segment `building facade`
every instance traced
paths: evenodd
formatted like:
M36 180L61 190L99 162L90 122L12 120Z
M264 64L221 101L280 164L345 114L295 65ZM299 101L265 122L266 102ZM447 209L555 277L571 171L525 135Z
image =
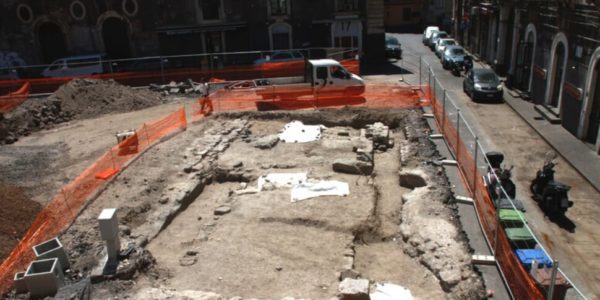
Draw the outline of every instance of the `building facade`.
M423 0L384 0L385 12L384 23L387 32L417 32L421 31L423 20L423 16L422 12L423 8Z
M600 153L600 84L598 79L600 54L600 10L593 1L510 1L494 2L466 0L457 0L462 7L458 17L460 21L455 32L469 50L494 67L498 73L506 75L508 86L521 91L525 98L529 97L539 111L554 122L559 124Z
M104 53L111 59L164 55L282 49L316 47L357 47L368 58L383 57L384 45L383 10L383 0L162 0L152 1L130 0L27 0L23 1L5 0L0 5L0 62L6 57L24 62L29 65L50 63L57 58L76 55Z

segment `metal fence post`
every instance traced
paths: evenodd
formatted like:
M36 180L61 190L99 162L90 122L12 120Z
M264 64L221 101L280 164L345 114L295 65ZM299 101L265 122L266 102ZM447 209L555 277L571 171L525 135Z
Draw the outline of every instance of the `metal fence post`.
M435 81L435 74L432 74L430 82L430 85L432 90L431 94L434 99L436 98L436 94Z
M160 65L161 79L162 83L165 83L164 66L164 64L162 56L159 56Z
M456 129L456 133L457 137L456 142L456 147L455 151L456 151L457 162L461 161L460 160L459 150L460 138L460 132L459 128L460 120L460 110L461 109L457 108L457 114Z
M545 299L549 299L551 300L553 297L554 290L556 279L558 267L558 262L559 261L555 260L553 262L553 267L551 275L551 280L550 285L548 291L547 298Z
M475 199L477 184L477 175L478 163L477 165L478 159L478 136L475 136L474 139L475 139L474 144L475 149L474 150L474 159L473 178L472 185L473 199Z
M421 79L422 73L422 58L423 57L419 56L419 87L422 88L421 85L422 87L422 77Z
M497 210L495 210L496 222L494 238L493 253L495 257L496 255L498 244L498 233L500 229L499 215L497 212Z
M443 95L442 118L442 122L441 126L442 128L442 132L445 132L444 127L445 129L446 111L446 94L447 94L446 90L444 90Z

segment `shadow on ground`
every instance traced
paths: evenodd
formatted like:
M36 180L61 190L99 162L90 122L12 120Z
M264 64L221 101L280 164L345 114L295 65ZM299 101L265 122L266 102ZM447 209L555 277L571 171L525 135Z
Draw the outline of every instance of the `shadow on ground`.
M361 75L395 75L393 74L402 75L412 74L414 73L393 63L398 61L396 60L391 60L387 62L377 63L373 63L365 64L361 65Z

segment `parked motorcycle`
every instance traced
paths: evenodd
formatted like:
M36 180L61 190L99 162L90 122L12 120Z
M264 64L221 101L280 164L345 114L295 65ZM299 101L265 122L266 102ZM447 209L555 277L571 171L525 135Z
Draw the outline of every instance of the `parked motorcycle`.
M568 208L573 206L573 201L569 201L568 196L568 192L571 187L560 182L554 181L554 167L558 164L555 163L553 158L547 158L542 169L537 171L536 178L531 182L530 189L534 199L540 206L545 213L550 216L563 216L567 212Z
M473 67L473 60L472 56L468 55L465 55L464 60L463 66L464 68L465 73L468 73Z
M452 61L451 64L451 73L455 76L460 76L462 69L462 63L460 62Z
M499 152L487 152L486 157L492 168L488 167L488 171L484 178L484 182L486 186L488 194L494 203L495 207L498 209L510 209L515 208L522 211L525 211L524 207L521 201L516 198L516 187L511 178L513 167L507 168L502 168L502 163L504 159L504 155Z

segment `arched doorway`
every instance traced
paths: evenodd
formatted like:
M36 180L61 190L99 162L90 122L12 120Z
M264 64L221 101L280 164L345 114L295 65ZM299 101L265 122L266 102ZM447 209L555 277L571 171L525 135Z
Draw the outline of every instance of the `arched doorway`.
M600 47L598 47L591 56L585 83L583 94L583 101L578 132L578 137L595 146L596 151L600 154L600 72Z
M271 49L275 50L280 49L288 49L292 48L292 28L289 24L281 22L276 22L269 27L270 39L270 43Z
M65 38L63 33L61 29L57 24L50 22L45 22L39 26L37 31L38 39L40 46L42 59L44 63L51 63L55 60L67 56L67 50Z
M598 80L599 76L600 68L600 64L596 63L591 75L593 79L592 78L590 89L589 99L587 100L591 102L590 112L588 118L588 126L586 136L584 137L586 142L596 145L599 141L598 140L599 131L600 127L600 80Z
M108 17L102 24L102 35L107 56L112 59L117 59L130 58L131 54L128 25L124 20L116 17Z
M566 36L561 32L556 35L552 44L552 50L550 60L548 83L545 102L550 107L558 108L560 113L562 90L566 70L568 54L567 41Z

